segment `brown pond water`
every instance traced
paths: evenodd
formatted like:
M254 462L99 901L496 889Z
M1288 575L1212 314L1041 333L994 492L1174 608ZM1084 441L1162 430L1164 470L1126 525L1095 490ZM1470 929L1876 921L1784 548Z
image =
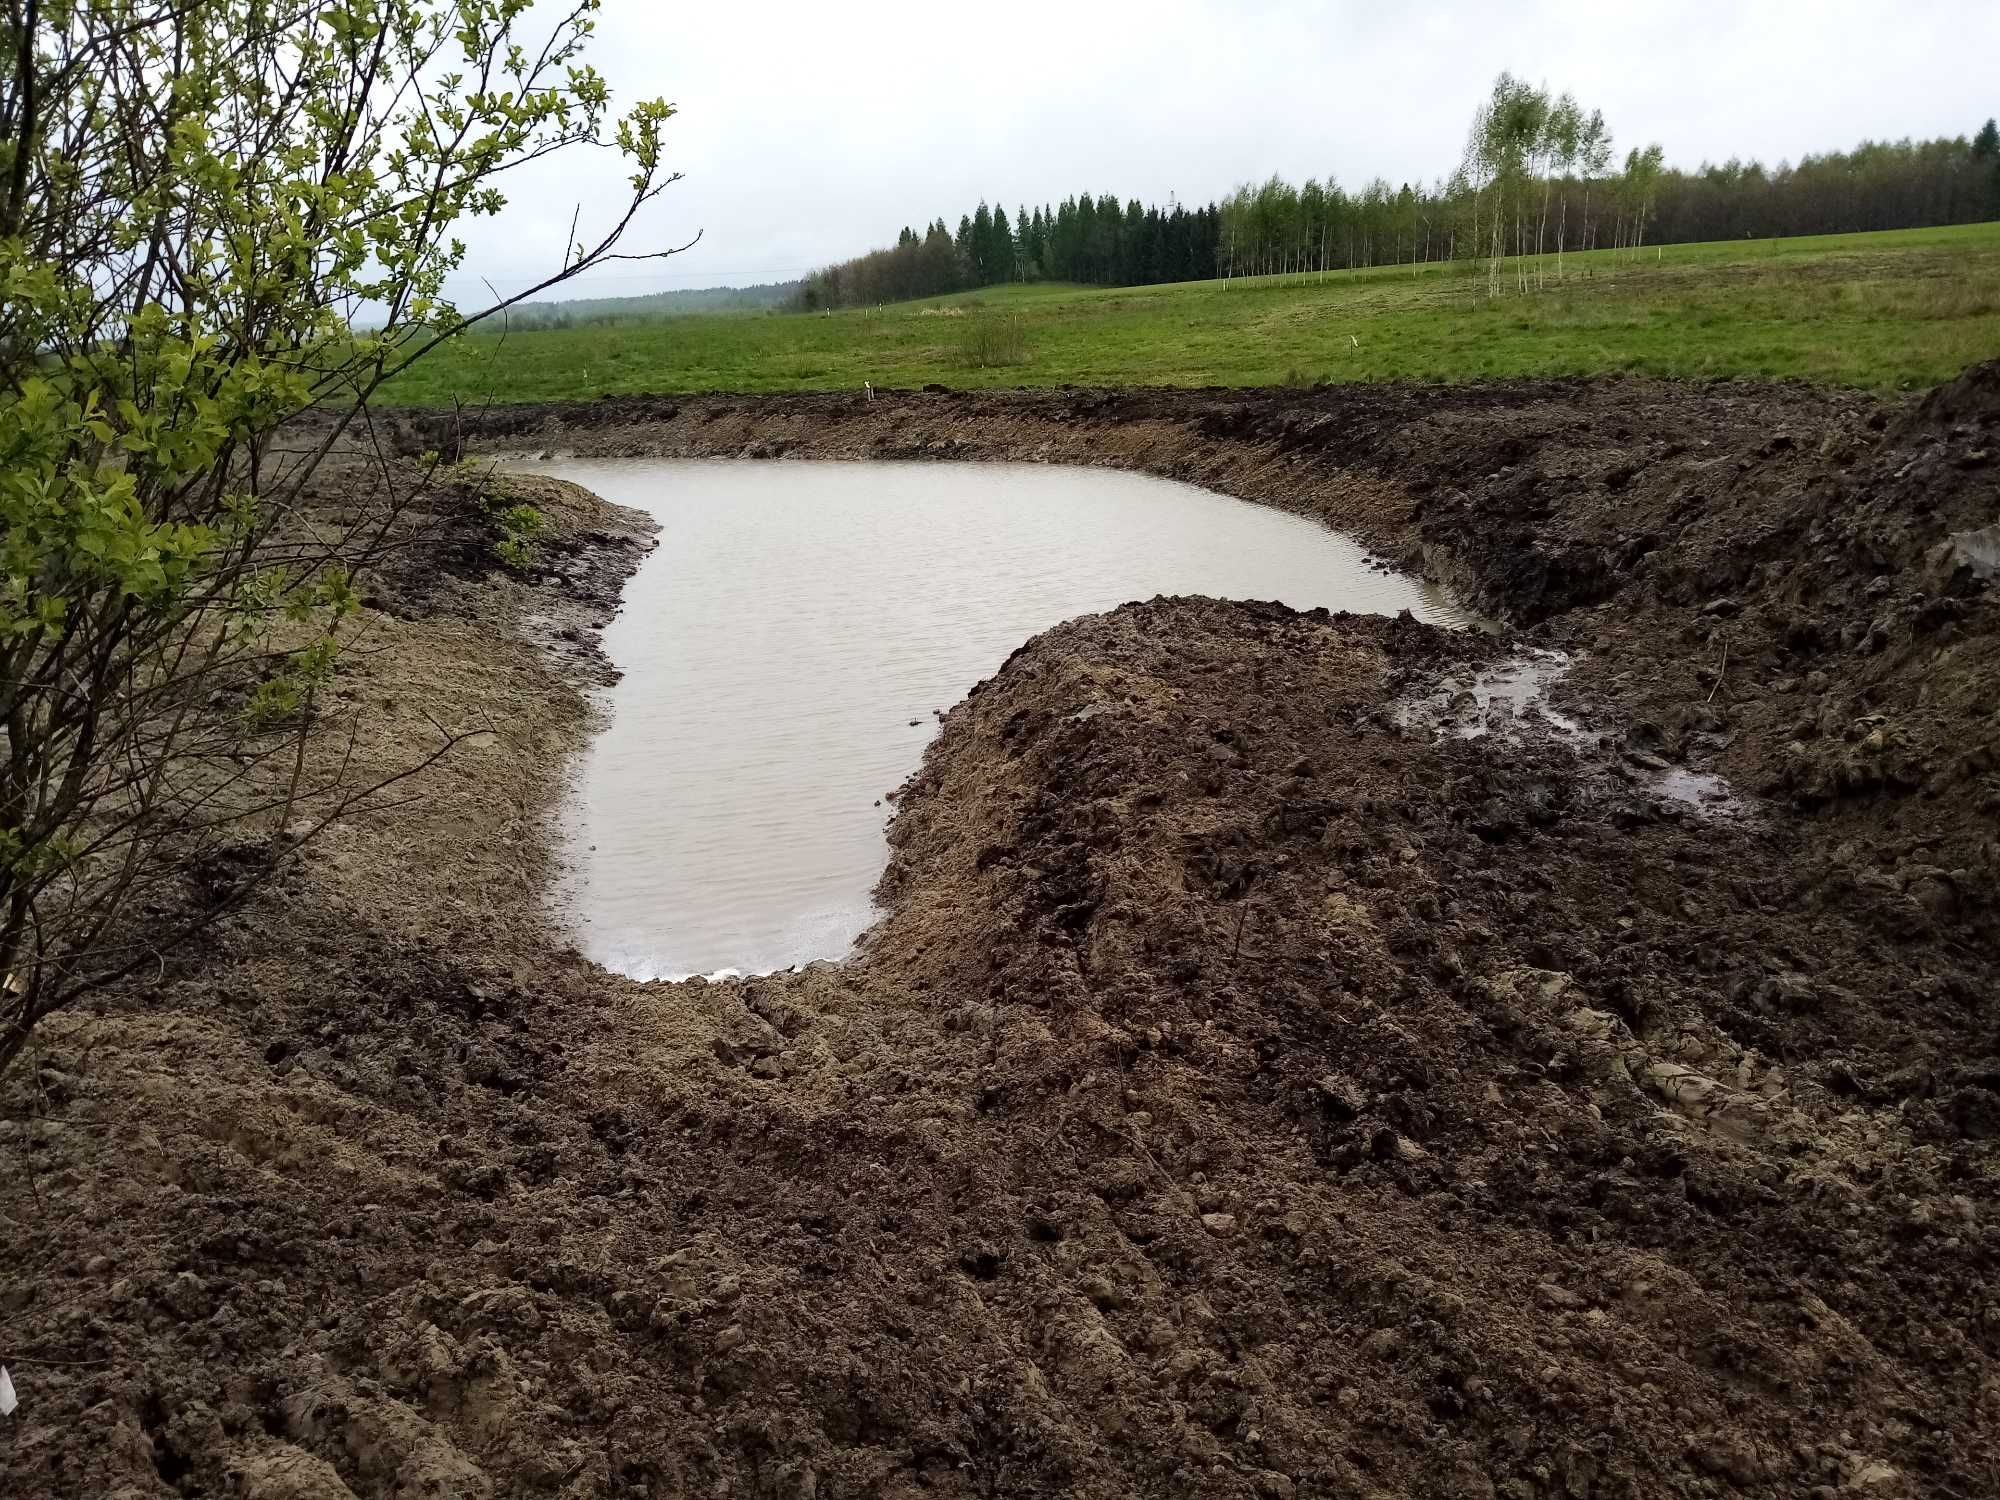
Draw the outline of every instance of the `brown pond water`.
M936 719L1029 637L1070 617L1165 593L1263 599L1467 625L1477 618L1432 585L1371 569L1361 548L1310 521L1182 484L1116 472L1031 465L618 460L548 460L511 466L568 479L661 521L660 545L631 580L603 647L624 676L609 694L607 726L581 758L565 815L572 874L563 904L579 945L597 961L642 980L730 970L755 973L845 954L875 916L868 896L885 863L886 795L918 766Z

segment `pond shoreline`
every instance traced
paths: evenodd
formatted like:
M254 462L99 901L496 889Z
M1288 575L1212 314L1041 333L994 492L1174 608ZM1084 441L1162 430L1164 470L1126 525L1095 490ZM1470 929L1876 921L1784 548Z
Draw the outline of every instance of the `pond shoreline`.
M1200 594L1395 615L1459 627L1479 622L1436 589L1374 566L1361 548L1309 520L1148 475L1045 464L710 460L508 459L497 482L545 474L656 516L666 543L635 574L603 646L620 670L605 728L582 756L563 818L575 941L601 963L636 978L768 972L842 955L879 915L868 898L888 856L883 837L897 787L915 771L943 713L1026 639L1069 618L1160 595Z

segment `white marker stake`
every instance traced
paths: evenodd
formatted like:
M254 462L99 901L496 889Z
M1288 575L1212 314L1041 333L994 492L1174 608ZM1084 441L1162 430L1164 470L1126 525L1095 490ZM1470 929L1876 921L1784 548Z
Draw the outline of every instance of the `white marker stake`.
M10 1375L4 1366L0 1366L0 1417L11 1415L18 1405L17 1397Z

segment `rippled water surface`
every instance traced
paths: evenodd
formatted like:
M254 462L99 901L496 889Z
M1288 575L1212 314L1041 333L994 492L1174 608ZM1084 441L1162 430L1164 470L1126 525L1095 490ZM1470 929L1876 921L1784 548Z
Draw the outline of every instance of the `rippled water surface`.
M514 467L560 476L660 519L660 545L626 587L624 608L603 641L623 677L611 695L609 725L584 755L567 810L573 877L567 901L581 946L597 961L642 979L735 969L751 973L844 954L873 917L868 895L886 860L884 796L918 765L936 719L1030 636L1069 617L1160 594L1202 594L1385 613L1405 608L1440 624L1471 620L1438 589L1370 570L1360 549L1311 522L1181 484L1113 472L1026 465L548 460Z

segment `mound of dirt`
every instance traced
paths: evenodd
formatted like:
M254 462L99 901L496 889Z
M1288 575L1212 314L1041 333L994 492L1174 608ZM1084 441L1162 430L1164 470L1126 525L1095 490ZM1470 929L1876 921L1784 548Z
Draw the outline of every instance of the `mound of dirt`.
M855 961L750 980L639 986L594 969L545 926L549 808L587 715L608 585L636 560L644 525L572 491L549 491L550 564L527 578L469 568L384 590L352 698L371 712L352 753L371 766L445 722L493 725L393 818L351 826L195 952L57 1026L0 1101L0 1350L23 1400L0 1434L7 1494L264 1497L555 1495L1463 1496L1986 1495L2000 1479L2000 1037L1994 1031L1992 589L1994 371L1902 406L1791 388L1563 382L1481 388L624 402L491 414L472 443L643 452L1015 457L1147 467L1332 520L1457 582L1522 626L1497 638L1262 604L1155 599L1042 634L950 713L892 822L885 918ZM1532 645L1572 658L1557 704L1502 714L1481 693ZM1721 770L1735 798L1688 796L1692 772Z
M1386 710L1499 650L1413 625L1293 615L1276 608L1157 601L1049 632L952 717L897 823L879 968L951 1006L988 1044L976 1120L1045 1142L1020 1193L1029 1214L1057 1182L1116 1227L1088 1252L1114 1293L1092 1302L1113 1340L1099 1408L1146 1414L1132 1446L1182 1469L1148 1476L1163 1492L1298 1487L1305 1493L1701 1494L1714 1477L1742 1487L1900 1489L1888 1469L1910 1470L1926 1493L1975 1493L1993 1461L1995 1332L1982 1267L1993 1254L1995 1065L1978 998L1993 993L1995 966L1912 932L1887 940L1860 909L1829 910L1801 878L1802 830L1777 820L1711 820L1633 788L1553 737L1411 734ZM1909 1068L1910 1040L1956 1034L1990 1055ZM1860 1439L1878 1402L1905 1413L1894 1441Z

